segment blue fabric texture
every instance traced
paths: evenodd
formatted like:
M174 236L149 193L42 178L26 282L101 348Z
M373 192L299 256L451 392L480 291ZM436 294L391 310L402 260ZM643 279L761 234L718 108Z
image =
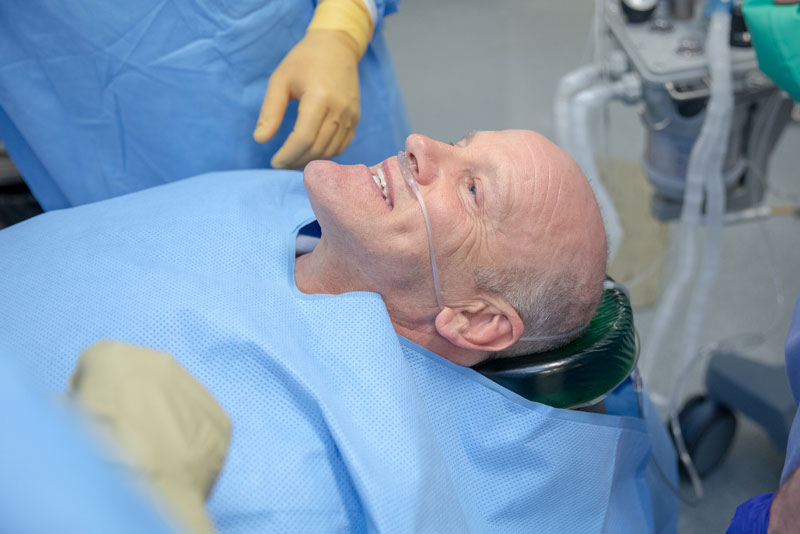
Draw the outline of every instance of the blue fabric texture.
M0 5L0 138L45 211L92 202L202 173L223 170L267 167L271 158L292 130L297 114L297 103L292 101L277 135L263 146L251 139L270 75L288 51L303 37L316 3L309 0L240 0L232 3L213 0L136 0L120 3L103 0L78 0L65 3L58 0L4 0ZM361 119L349 148L335 160L342 163L374 163L401 150L409 129L392 62L382 34L383 15L397 11L397 2L378 0L376 32L359 64Z
M767 534L769 519L769 510L774 494L770 493L751 498L737 508L734 516L725 534Z
M796 469L800 468L800 410L798 410L795 415L787 442L785 461L781 476L781 485L787 481L789 477Z
M166 523L149 498L122 479L120 468L102 460L99 448L84 435L74 414L70 413L51 396L45 396L45 392L33 381L30 370L19 359L21 353L0 340L0 420L3 426L0 449L0 532L19 534L61 533L66 534L139 534L143 533L162 534L180 531Z
M726 534L766 534L769 520L769 509L774 494L770 493L755 497L747 501L738 507ZM797 299L785 346L785 354L786 370L791 390L796 401L800 401L800 298ZM785 461L780 484L784 484L792 473L800 466L800 410L795 415L788 439Z
M678 498L674 492L666 490L665 479L672 488L679 487L677 460L672 440L666 426L658 414L657 409L647 395L642 395L642 405L635 390L632 379L629 377L603 400L608 414L619 416L638 417L643 412L651 442L653 459L645 472L645 481L651 488L660 488L664 490L651 492L652 507L655 525L661 525L660 532L677 532L678 511Z
M460 367L396 335L379 294L361 292L338 295L304 295L294 285L294 241L297 230L313 218L299 173L280 171L244 171L210 174L73 209L50 212L0 232L0 273L0 324L52 390L63 390L80 351L103 337L146 346L170 353L215 396L233 423L230 452L207 506L221 532L550 532L615 533L674 532L676 507L660 477L653 477L653 451L661 450L649 427L664 428L651 411L646 418L558 410L523 399L468 368Z
M786 370L791 390L796 401L800 403L800 298L797 299L785 346L785 356ZM794 419L788 440L784 467L781 478L782 485L795 470L800 467L800 409Z
M791 390L796 402L800 403L800 297L796 302L794 311L785 343L785 360L787 373Z

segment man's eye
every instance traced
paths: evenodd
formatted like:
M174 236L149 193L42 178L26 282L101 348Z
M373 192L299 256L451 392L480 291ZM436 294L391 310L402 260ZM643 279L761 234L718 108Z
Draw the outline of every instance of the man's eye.
M473 181L469 183L468 189L471 195L475 197L477 193L477 189L476 185L474 181Z

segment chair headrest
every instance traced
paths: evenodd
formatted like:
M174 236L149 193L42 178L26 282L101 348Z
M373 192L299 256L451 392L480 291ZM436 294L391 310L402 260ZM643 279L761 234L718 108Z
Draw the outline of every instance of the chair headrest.
M622 287L617 284L605 289L600 305L595 315L581 335L567 345L549 351L508 358L490 360L473 367L488 378L530 400L558 408L576 408L592 404L600 400L626 379L634 368L638 355L638 348L634 329L633 316L628 297Z

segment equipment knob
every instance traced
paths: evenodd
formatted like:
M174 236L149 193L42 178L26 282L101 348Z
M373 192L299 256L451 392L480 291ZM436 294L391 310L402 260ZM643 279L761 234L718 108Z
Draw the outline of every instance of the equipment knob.
M621 0L622 9L629 23L641 23L647 21L651 16L657 4L657 0Z

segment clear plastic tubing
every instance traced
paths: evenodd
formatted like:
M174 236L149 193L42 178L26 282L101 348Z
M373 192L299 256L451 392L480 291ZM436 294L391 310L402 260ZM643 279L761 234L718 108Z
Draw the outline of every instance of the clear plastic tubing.
M712 84L708 110L698 141L705 144L693 147L687 170L687 178L695 174L705 178L706 208L705 220L706 236L701 266L685 322L685 333L679 378L685 375L694 360L710 290L719 267L723 234L723 221L726 197L722 170L730 136L731 120L734 109L729 38L731 14L729 4L727 10L717 10L712 14L706 48L708 55ZM686 381L678 380L673 391L670 407L671 426L678 439L682 457L686 452L678 423L677 405ZM698 497L702 496L702 485L694 467L686 465L687 469Z
M610 195L600 179L595 161L591 139L591 111L612 99L623 95L626 87L620 82L613 83L603 83L584 90L577 94L572 101L572 121L571 132L575 158L586 176L596 196L605 224L608 235L608 244L609 252L608 263L611 264L616 256L623 238L623 230L617 212Z
M648 358L643 362L651 372L658 357L658 351L674 314L676 304L695 267L696 245L696 229L703 220L701 213L704 190L706 202L705 226L706 236L701 267L685 320L679 372L669 401L669 416L679 455L686 468L698 498L703 494L702 484L685 447L677 417L677 404L680 398L688 369L694 361L710 289L720 262L725 195L722 168L730 132L733 101L729 40L730 16L729 3L720 2L729 8L714 11L711 16L706 46L711 77L711 91L705 119L699 136L690 154L679 233L679 262L675 276L666 290L656 313Z
M421 194L417 183L414 177L412 170L417 170L417 164L410 162L404 151L400 151L397 156L397 159L403 178L418 200L425 222L428 238L430 256L432 269L434 288L437 302L440 309L444 308L441 296L433 242L431 225L426 206ZM549 336L533 336L521 337L518 341L543 341L556 340L572 336L582 331L588 325L585 325L561 334Z
M409 161L404 151L400 151L397 156L397 160L402 174L405 181L416 197L419 202L425 222L427 232L435 293L437 302L440 310L444 307L440 292L433 240L430 222L427 210L412 171L412 166L416 171L417 165Z
M570 102L574 94L596 81L602 73L602 68L597 64L589 64L581 67L567 74L560 79L557 86L554 107L554 115L556 131L556 144L575 157L570 130Z

